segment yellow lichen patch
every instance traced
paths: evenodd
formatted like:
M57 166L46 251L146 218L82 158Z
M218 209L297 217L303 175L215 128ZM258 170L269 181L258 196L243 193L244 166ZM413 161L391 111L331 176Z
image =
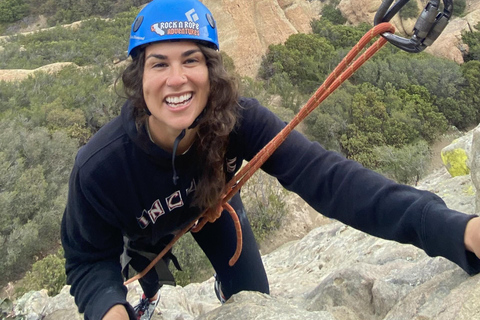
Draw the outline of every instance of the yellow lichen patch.
M466 175L470 174L470 170L467 164L468 162L468 158L467 154L465 150L460 148L444 151L441 152L441 157L444 164L447 170L453 178L454 177L459 176Z
M476 189L471 185L470 185L465 188L464 188L463 192L468 195L473 196L476 194Z

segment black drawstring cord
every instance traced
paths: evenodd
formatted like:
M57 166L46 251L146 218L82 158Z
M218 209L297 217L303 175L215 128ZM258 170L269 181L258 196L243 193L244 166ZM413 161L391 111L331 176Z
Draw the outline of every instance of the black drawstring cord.
M186 131L186 129L183 129L181 133L177 137L174 142L172 158L173 177L173 181L174 185L177 185L177 182L179 178L176 172L175 165L175 163L176 151L181 140L185 137ZM195 128L199 123L199 122L205 113L206 108L204 108L197 118L194 121L188 128L189 129Z
M177 182L179 178L176 172L175 165L175 161L176 153L178 146L180 142L184 137L186 133L186 131L184 128L181 133L177 137L174 142L172 157L173 178L173 180L174 185L177 185Z

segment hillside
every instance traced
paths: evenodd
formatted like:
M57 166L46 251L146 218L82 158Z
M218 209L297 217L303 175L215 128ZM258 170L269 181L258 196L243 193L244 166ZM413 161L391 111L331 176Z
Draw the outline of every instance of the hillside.
M256 77L263 56L271 44L282 44L291 34L312 32L310 23L312 19L321 17L322 8L326 2L319 0L277 0L247 1L227 1L205 0L203 2L211 9L217 21L221 50L225 51L234 61L238 73L243 76ZM459 63L463 62L462 52L469 49L461 41L461 33L474 27L480 20L480 0L468 0L465 11L461 17L453 17L448 25L436 42L425 51L433 55L450 59ZM337 6L350 25L357 25L361 23L373 24L373 18L382 1L378 0L371 1L363 0L341 0ZM401 19L397 16L391 21L397 29L396 34L408 38L417 19ZM19 32L33 32L39 28L45 27L45 17L40 17L29 25L21 28ZM419 9L424 7L426 0L412 0L417 1ZM0 80L8 77L0 69ZM79 22L67 25L74 28ZM0 51L2 38L0 36ZM19 73L26 73L26 71L19 71Z

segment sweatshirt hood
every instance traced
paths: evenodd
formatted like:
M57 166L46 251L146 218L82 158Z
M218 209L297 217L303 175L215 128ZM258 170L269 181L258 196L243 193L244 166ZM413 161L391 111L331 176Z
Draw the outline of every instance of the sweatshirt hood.
M128 100L123 106L121 112L122 123L125 130L129 137L137 147L138 147L152 159L157 164L165 168L169 168L173 170L172 165L172 153L168 152L152 142L149 137L146 126L142 125L137 128L133 113L134 109L133 104ZM193 160L192 158L194 154L194 146L184 154L175 156L175 162L179 172L181 175L181 169L184 165L191 164Z

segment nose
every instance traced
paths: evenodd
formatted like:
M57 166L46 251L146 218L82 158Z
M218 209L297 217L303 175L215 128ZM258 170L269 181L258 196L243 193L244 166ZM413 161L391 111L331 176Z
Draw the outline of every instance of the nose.
M179 66L171 66L169 75L168 76L166 84L169 86L175 87L180 86L187 82L187 78L185 74L183 69Z

